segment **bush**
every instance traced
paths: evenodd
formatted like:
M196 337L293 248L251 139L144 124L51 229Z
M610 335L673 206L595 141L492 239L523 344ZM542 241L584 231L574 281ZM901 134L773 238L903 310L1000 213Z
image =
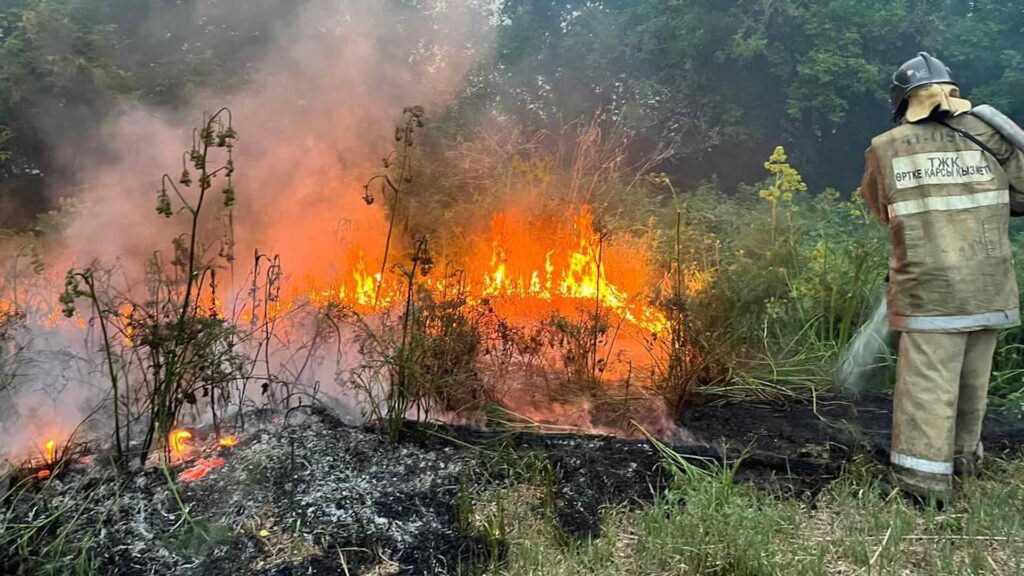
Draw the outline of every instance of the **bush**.
M347 383L361 394L367 416L387 423L392 440L398 438L403 420L412 415L427 420L433 416L464 417L482 410L487 397L477 371L478 361L483 348L482 327L487 321L488 312L485 308L469 304L459 288L440 300L435 292L419 288L417 277L419 266L415 265L404 274L408 289L401 315L395 316L392 310L383 310L366 317L352 310L338 309L339 321L356 327L355 341L358 345L360 364L349 373ZM418 250L426 250L423 243Z

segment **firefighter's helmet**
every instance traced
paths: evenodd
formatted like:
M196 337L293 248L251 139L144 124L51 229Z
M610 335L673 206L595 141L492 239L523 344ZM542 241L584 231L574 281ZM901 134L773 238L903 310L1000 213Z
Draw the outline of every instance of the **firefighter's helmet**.
M926 52L919 52L916 56L906 62L893 74L890 101L894 122L900 122L906 113L911 91L922 86L936 84L949 84L956 85L951 76L949 68L939 60Z

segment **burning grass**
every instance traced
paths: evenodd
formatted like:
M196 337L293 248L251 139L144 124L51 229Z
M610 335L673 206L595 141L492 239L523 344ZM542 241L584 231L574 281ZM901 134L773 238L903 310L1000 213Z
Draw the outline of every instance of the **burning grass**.
M398 147L365 189L367 203L375 201L370 184L381 183L379 195L392 221L386 237L346 238L344 266L291 277L281 256L254 251L251 269L241 283L235 278L234 175L235 131L227 108L207 117L194 133L180 176L163 175L156 211L186 229L173 240L173 259L157 251L145 263L144 280L136 285L127 269L95 263L68 271L59 301L67 320L56 320L52 309L26 310L22 321L42 323L58 334L91 334L77 360L108 393L96 410L113 423L112 439L122 468L131 456L145 463L151 451L165 449L178 458L188 450L190 424L221 421L255 408L285 409L321 396L325 376L339 386L334 395L354 390L365 418L388 420L394 432L405 417L483 422L494 405L531 421L594 431L598 423L553 409L545 413L541 401L513 403L560 385L589 402L606 405L618 397L634 418L654 408L650 429L671 431L672 414L648 401L672 386L658 386L683 363L700 356L682 335L681 310L666 311L657 294L674 291L677 299L699 295L707 286L707 275L685 272L679 264L668 279L655 255L653 237L615 231L601 223L597 209L584 201L530 210L505 206L480 221L483 227L439 252L428 236L407 237L395 228L417 165L412 140L424 128L423 108L407 107L397 134ZM601 430L627 429L606 419ZM634 399L645 406L641 412L628 410Z
M741 217L701 220L703 195L676 201L673 242L652 217L646 228L622 220L608 224L611 202L597 203L595 190L623 185L617 178L569 170L573 202L501 203L453 234L404 234L417 161L411 144L423 125L423 108L409 107L397 133L399 149L385 161L379 196L391 221L386 238L346 238L344 266L292 277L282 256L255 251L242 281L234 278L234 131L227 109L203 120L179 179L164 175L157 211L189 230L173 240L174 256L148 258L143 282L122 281L123 270L94 264L68 272L61 303L73 318L50 327L88 338L75 359L101 391L92 436L112 440L89 461L50 430L37 440L39 456L19 471L5 500L3 542L15 551L3 560L8 571L251 572L449 573L466 568L512 573L658 573L685 567L694 573L751 572L821 573L832 563L861 562L854 548L809 540L804 527L824 522L828 497L816 509L735 484L731 467L709 473L684 466L667 491L657 454L645 443L552 435L557 450L524 453L457 443L440 448L408 443L407 418L467 423L501 434L530 430L568 434L593 431L687 443L697 438L676 425L697 387L736 397L815 397L828 382L829 360L847 337L871 284L859 275L872 242L833 245L830 234L855 223L823 224L811 251L801 247L802 220L834 213L836 204L808 207L783 198L762 215L740 201L725 205ZM788 492L815 496L837 466L831 443L819 438L791 454L761 456L754 480L773 489L782 470ZM354 393L362 417L387 430L389 439L345 426L311 406L331 404L345 413L344 395ZM893 503L851 502L842 482L832 485L840 502L906 520ZM52 308L23 312L14 300L10 326L55 322ZM938 533L920 537L892 531L925 542L969 534ZM4 338L3 376L10 374L11 340ZM853 481L863 492L873 485L855 472ZM816 402L809 423L830 409ZM857 270L830 268L837 259ZM631 506L654 498L650 509Z
M441 300L452 294L460 294L472 305L487 303L504 319L513 324L541 321L552 313L575 314L582 308L598 308L642 332L659 335L667 328L667 320L652 300L658 274L649 249L633 240L609 241L605 232L595 230L593 208L585 205L564 215L526 214L513 210L493 214L487 232L468 241L469 249L442 256L448 274L434 274L432 263L425 271L419 286ZM364 314L379 312L403 300L406 287L400 276L371 273L363 248L354 248L351 270L336 280L326 282L310 279L303 290L287 289L292 300L305 298L320 305L335 301ZM703 289L702 279L687 278L688 286L695 295ZM287 300L281 308L292 309L297 305Z

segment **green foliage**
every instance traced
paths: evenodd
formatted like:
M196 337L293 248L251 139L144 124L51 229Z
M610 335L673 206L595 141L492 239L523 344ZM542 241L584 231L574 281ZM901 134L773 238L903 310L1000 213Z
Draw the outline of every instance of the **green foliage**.
M876 465L861 460L853 461L844 476L828 485L810 504L781 496L776 491L734 481L735 465L707 462L700 469L669 450L663 452L664 465L674 472L674 482L650 504L605 509L600 539L566 544L538 506L539 486L519 487L491 497L477 507L502 501L508 537L507 561L490 573L553 576L719 574L767 575L772 574L819 576L841 572L872 574L921 573L949 576L970 573L1017 574L1023 566L1018 517L1024 507L1024 491L1019 478L1023 466L1018 462L992 462L983 478L966 480L961 487L962 495L954 511L941 514L919 510L896 495L882 491L878 479L883 472Z
M660 148L672 150L671 176L689 186L717 172L731 184L756 179L760 166L758 159L783 139L815 187L831 185L852 189L861 174L860 154L871 137L889 127L886 96L891 71L919 50L930 50L951 65L969 95L1002 108L1012 116L1024 114L1024 54L1018 40L1024 17L1013 0L915 2L876 0L775 1L759 2L692 0L616 0L607 2L534 0L527 2L504 2L497 37L498 68L466 92L477 108L491 106L529 126L557 133L569 123L600 108L637 134L628 151L637 160Z
M10 177L43 168L46 154L40 129L35 123L39 114L48 109L51 103L63 100L69 103L62 120L77 121L85 112L112 93L122 92L128 88L126 76L113 62L116 48L115 30L105 18L103 3L88 0L70 1L23 0L5 8L0 15L0 125L6 126L4 159L0 164L0 176Z
M781 146L764 165L770 180L737 195L720 192L713 183L677 197L679 246L690 247L673 256L683 270L699 271L707 281L707 288L684 299L690 346L703 361L687 367L704 369L703 391L737 395L774 396L805 395L809 390L823 390L830 385L834 360L857 326L867 318L876 302L888 252L886 237L858 197L843 201L839 193L830 189L813 198L801 193L808 190L796 168L790 165ZM755 194L768 202L751 201ZM778 209L783 209L785 218L778 219Z
M776 236L778 204L780 200L787 206L791 206L796 193L807 191L807 187L799 173L788 164L788 159L782 146L777 146L769 160L764 165L765 169L770 173L768 186L759 191L759 196L768 201L771 208L771 227L773 244Z
M1024 113L1024 53L1017 42L1024 16L1011 0L911 2L837 0L756 2L693 0L615 0L602 2L531 0L500 3L494 54L469 75L466 90L446 112L446 139L464 139L488 116L504 117L527 128L570 137L573 123L602 109L608 125L619 125L635 135L625 152L635 162L657 157L678 183L692 186L718 172L729 186L758 178L762 158L782 139L813 187L853 188L861 172L860 153L870 137L887 128L886 83L893 68L920 49L931 50L950 64L970 97L1002 108L1013 117ZM222 3L208 1L177 3L128 0L15 0L0 13L0 180L52 172L58 166L45 140L57 132L65 142L85 134L122 100L177 107L202 88L231 89L246 79L238 60L259 54L270 31L304 2L255 7L242 19ZM150 23L159 21L166 29L155 35Z
M883 226L875 220L858 194L845 202L835 190L826 190L810 203L807 216L819 225L809 230L803 244L807 259L805 272L793 281L791 296L803 319L812 318L816 320L818 337L823 340L832 340L840 347L845 346L852 334L852 330L864 319L880 295L879 282L886 268L889 249Z
M109 114L124 104L137 102L156 107L181 107L201 89L216 95L236 88L247 78L248 64L261 54L279 23L304 5L306 1L249 3L209 1L167 2L152 0L11 0L0 5L0 199L18 208L4 219L4 226L29 226L33 215L51 208L44 199L44 187L66 167L61 151L97 149L94 133Z
M1001 333L994 360L993 373L990 389L991 404L1008 410L1017 415L1024 416L1024 328L1016 327ZM1012 237L1011 247L1015 262L1021 262L1024 255L1024 236L1019 233ZM1024 269L1017 265L1016 270L1018 285L1024 286ZM1024 305L1024 297L1021 304Z

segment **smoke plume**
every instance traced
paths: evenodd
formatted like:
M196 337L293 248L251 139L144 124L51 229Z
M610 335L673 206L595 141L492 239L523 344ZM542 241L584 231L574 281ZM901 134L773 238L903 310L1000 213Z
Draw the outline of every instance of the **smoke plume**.
M229 283L234 294L244 294L246 273L254 250L280 255L285 275L297 281L313 273L321 277L346 270L351 240L380 247L386 227L381 206L367 206L362 199L362 186L394 144L390 137L405 105L418 104L437 112L456 94L468 69L488 47L491 15L474 1L311 0L287 18L258 27L274 31L260 58L247 70L233 71L250 78L244 85L225 92L224 86L209 87L180 109L127 106L109 117L97 131L83 138L92 144L84 148L77 137L72 150L55 130L52 144L76 169L72 177L51 193L66 197L71 189L78 206L64 236L64 250L50 258L55 277L72 266L113 265L126 286L141 284L144 262L156 252L171 253L171 240L183 232L183 216L166 220L154 212L161 174L178 175L182 168L182 152L190 148L194 130L205 113L227 106L240 136L235 153L237 201L234 223L238 272ZM81 331L55 329L30 335L32 369L22 371L10 391L12 411L35 421L78 422L95 407L88 401L107 386L98 375L69 378L61 363L66 355L93 356L95 341L83 342ZM266 2L253 6L250 0L205 3L218 19L279 18L282 12ZM10 454L38 439L38 432L8 417L6 452ZM193 30L202 37L183 39L185 47L212 36L200 23L209 15L200 10ZM214 216L202 240L216 246L220 227ZM155 19L146 25L149 34L161 35L170 23ZM224 61L244 66L244 60L225 56Z

